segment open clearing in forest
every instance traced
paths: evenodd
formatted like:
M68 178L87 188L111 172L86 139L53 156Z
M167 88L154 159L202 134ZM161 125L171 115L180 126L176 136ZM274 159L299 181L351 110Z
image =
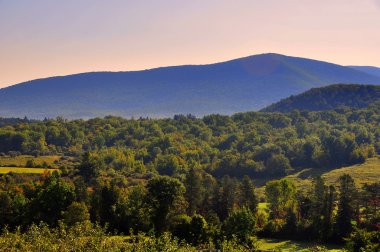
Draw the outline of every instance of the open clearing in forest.
M16 167L0 167L0 174L6 174L10 172L28 174L42 174L48 171L49 172L58 171L58 169L54 169L38 168L34 168Z
M339 181L339 177L344 174L349 174L354 180L357 187L360 188L365 184L371 184L380 181L380 161L379 157L375 157L367 159L365 163L346 167L339 168L331 170L315 169L306 169L299 172L295 174L287 176L287 178L294 180L300 189L305 189L310 188L312 182L312 178L316 176L322 176L325 180L328 185L336 185Z
M325 180L328 185L338 185L339 181L339 177L344 174L349 174L354 180L357 187L360 188L365 184L370 184L380 182L380 157L375 157L367 159L365 163L356 165L329 170L325 169L309 168L287 176L285 177L295 182L298 188L302 191L306 191L311 189L312 185L312 179L317 176L322 176ZM270 180L258 180L256 184L258 185L257 192L259 196L264 196L265 192L265 183Z

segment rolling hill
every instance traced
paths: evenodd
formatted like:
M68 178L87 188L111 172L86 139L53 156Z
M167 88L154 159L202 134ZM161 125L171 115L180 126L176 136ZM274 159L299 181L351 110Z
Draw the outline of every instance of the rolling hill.
M59 115L69 118L89 118L99 116L112 115L130 117L169 117L175 114L193 114L199 116L212 113L231 114L237 112L252 110L257 110L290 95L300 93L314 87L319 87L337 83L349 83L380 84L380 78L351 68L325 62L276 54L262 54L219 63L206 65L191 65L159 68L141 71L121 72L97 72L39 79L11 86L0 90L0 117L23 117L36 118L55 117Z
M356 70L358 70L366 73L369 74L379 77L380 77L380 68L371 66L349 66L352 68Z
M268 112L289 112L293 110L303 110L316 111L334 109L341 107L359 108L363 108L373 103L380 101L380 86L369 85L345 84L338 84L325 87L317 88L313 88L301 94L295 96L291 96L267 107L262 110Z

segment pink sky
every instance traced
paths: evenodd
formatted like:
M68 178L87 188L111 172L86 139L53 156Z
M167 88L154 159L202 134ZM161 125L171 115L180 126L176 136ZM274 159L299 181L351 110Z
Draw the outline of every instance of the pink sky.
M165 0L138 1L122 0L0 0L0 88L16 83L37 78L91 71L116 71L137 70L172 65L212 63L255 54L270 52L317 59L345 65L367 65L380 66L380 0L195 0L187 1Z

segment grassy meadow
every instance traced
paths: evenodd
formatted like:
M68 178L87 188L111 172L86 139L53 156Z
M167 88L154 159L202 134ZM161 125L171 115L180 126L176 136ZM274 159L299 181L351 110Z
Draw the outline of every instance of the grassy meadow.
M365 184L371 184L380 181L380 157L374 157L372 158L368 158L365 163L335 169L331 170L323 169L305 169L296 173L287 176L285 177L295 182L297 187L302 191L306 191L310 189L312 185L312 181L313 177L320 176L325 179L327 185L335 185L341 175L345 174L349 174L354 180L357 187L360 188ZM257 187L256 191L259 196L264 196L265 192L265 183L269 180L257 180L256 183L258 187Z

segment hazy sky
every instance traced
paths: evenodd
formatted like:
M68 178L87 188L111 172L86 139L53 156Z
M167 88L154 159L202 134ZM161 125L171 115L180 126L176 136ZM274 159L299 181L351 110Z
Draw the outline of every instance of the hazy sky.
M380 0L149 0L0 0L0 87L36 78L90 71L111 71L134 70L171 65L212 63L259 53L272 52L318 59L345 65L371 65L380 66Z

